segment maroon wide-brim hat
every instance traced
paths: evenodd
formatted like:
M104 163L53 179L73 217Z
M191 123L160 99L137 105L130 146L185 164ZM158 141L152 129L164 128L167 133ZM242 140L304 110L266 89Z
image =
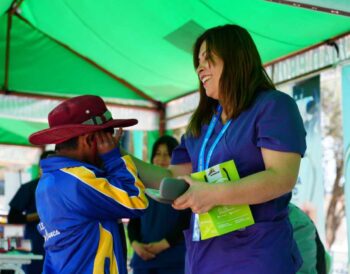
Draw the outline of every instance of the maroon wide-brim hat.
M135 119L113 119L103 100L98 96L88 95L84 95L69 99L64 101L51 111L48 116L49 128L34 133L29 137L29 141L34 145L58 144L78 136L110 128L116 128L127 127L135 125L138 121Z

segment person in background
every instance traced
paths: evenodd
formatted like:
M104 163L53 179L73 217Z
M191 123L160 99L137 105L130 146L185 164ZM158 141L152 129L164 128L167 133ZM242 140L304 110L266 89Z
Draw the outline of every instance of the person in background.
M186 274L209 274L213 273L228 274L256 273L263 274L295 274L303 263L293 236L293 231L288 216L288 205L291 198L291 192L297 180L301 158L304 154L306 149L305 131L302 119L295 101L288 95L277 90L264 69L255 43L247 30L237 25L225 25L208 29L195 41L193 58L195 67L199 80L199 103L182 138L179 146L173 151L171 164L168 169L155 166L140 160L135 161L140 177L147 187L156 188L162 178L183 176L190 186L186 192L174 201L173 207L179 210L191 208L193 215L189 231L185 231L186 251ZM249 205L255 223L227 233L215 233L215 237L203 240L202 233L208 223L201 223L203 230L199 229L200 221L198 216L218 206ZM192 173L206 171L208 175L218 174L213 167L227 162L234 163L240 179L214 183L203 183L188 176Z
M115 136L113 128L119 128L131 126L137 123L137 119L113 119L103 100L99 96L85 95L65 100L48 114L49 128L32 134L28 139L32 144L37 145L56 144L55 148L56 154L40 162L42 173L36 192L37 211L41 221L38 225L38 229L45 240L45 257L43 273L70 273L97 273L126 274L127 270L123 253L122 242L117 221L122 218L140 217L149 204L144 193L144 186L138 177L136 167L129 156L121 157L118 144L121 134L121 128Z
M37 213L35 199L35 191L37 187L39 181L39 177L21 186L16 193L9 204L10 208L8 216L8 223L13 224L25 224L24 237L25 239L29 239L31 241L32 253L44 256L44 240L37 230L37 226L40 220ZM43 260L32 260L31 264L27 265L23 265L23 270L28 274L41 273L43 266ZM51 155L55 153L54 151L45 151L40 155L40 160L44 159ZM39 170L39 176L41 175L41 170Z
M149 206L144 215L140 218L130 219L128 226L128 234L131 245L135 252L131 261L131 265L134 274L179 274L184 273L185 250L185 246L183 234L183 230L188 228L191 214L190 210L182 210L180 211L173 209L171 205L162 204L150 199ZM178 145L178 141L173 137L165 135L159 138L153 145L151 157L151 163L163 167L168 167L170 163L172 151Z
M317 229L315 225L311 219L307 214L294 204L290 203L289 206L289 218L293 228L293 236L296 241L298 247L300 252L303 259L303 263L297 274L327 274L329 270L329 264L330 264L327 251L326 251L322 242L319 236Z

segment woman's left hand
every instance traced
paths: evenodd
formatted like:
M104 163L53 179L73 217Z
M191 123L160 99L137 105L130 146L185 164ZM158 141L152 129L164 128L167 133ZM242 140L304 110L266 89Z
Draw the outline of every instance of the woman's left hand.
M173 203L173 207L178 210L182 210L190 207L193 212L199 214L207 212L216 205L214 197L215 191L215 185L211 184L205 183L191 179L189 176L182 177L191 187L181 196L176 199Z

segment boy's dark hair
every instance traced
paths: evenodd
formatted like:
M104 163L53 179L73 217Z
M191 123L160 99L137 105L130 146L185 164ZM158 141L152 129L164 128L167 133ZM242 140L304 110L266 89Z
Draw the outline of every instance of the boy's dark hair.
M76 149L78 146L78 137L73 137L75 138L72 138L66 141L59 144L56 144L55 147L55 151L59 151L65 149Z
M50 155L54 155L55 153L56 152L52 150L49 150L47 151L42 152L41 156L40 154L40 160L44 159L50 156Z

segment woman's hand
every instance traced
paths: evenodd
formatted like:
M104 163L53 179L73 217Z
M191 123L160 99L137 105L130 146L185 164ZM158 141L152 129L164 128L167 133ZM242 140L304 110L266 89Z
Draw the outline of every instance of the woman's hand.
M139 256L144 260L146 261L151 259L155 258L155 253L152 252L148 250L147 246L149 245L147 244L141 243L137 241L133 241L131 245L134 250L137 254Z
M182 210L190 207L193 212L199 214L207 212L216 205L215 198L215 185L193 180L189 176L182 177L191 187L181 196L176 199L173 203L173 207L178 210Z
M155 255L160 253L169 248L170 246L167 240L165 239L163 239L157 242L152 242L147 245L147 250Z

